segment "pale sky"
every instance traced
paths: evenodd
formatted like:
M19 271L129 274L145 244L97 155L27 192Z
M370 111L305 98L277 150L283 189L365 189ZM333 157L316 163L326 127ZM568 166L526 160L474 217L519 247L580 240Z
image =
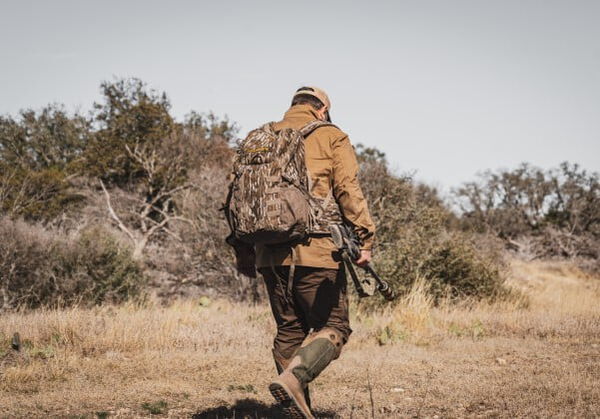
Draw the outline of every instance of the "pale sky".
M600 171L600 1L483 0L459 1L231 1L0 1L0 114L15 114L22 108L38 109L51 102L64 103L68 109L87 112L100 97L99 83L116 77L137 76L156 89L168 92L177 119L191 110L227 115L241 127L240 135L265 122L282 118L296 87L315 84L328 92L332 101L331 118L356 142L381 149L397 172L415 172L417 178L447 189L472 179L479 170L516 167L523 160L548 169L567 159L589 170Z

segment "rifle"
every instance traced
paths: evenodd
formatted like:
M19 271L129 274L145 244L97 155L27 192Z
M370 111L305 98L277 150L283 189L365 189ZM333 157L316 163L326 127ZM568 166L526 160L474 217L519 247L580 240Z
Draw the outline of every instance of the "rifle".
M343 224L330 225L330 229L334 243L340 252L342 259L347 270L349 271L360 299L361 298L372 295L365 291L365 285L372 287L372 282L367 278L359 279L356 271L353 262L359 259L360 255L360 240L351 227ZM369 264L361 267L375 279L377 289L386 300L390 301L394 300L396 296L393 290L386 281L382 280L379 276Z

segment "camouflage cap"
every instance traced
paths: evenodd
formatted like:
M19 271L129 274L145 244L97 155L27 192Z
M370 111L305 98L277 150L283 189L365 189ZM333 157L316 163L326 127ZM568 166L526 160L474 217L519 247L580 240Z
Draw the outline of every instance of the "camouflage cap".
M331 108L331 103L328 96L325 91L317 87L312 86L310 87L301 87L295 92L294 97L298 95L304 94L313 96L320 100L326 107L329 111Z

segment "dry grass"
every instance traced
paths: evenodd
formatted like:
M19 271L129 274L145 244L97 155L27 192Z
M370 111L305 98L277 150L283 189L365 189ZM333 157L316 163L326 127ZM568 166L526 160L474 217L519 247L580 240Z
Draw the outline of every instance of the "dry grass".
M313 403L322 417L418 417L535 416L594 417L600 415L600 281L566 264L513 262L511 285L523 291L528 300L492 304L480 303L470 306L432 305L419 284L398 308L373 314L353 310L354 334L341 357L315 381ZM181 301L168 307L127 305L94 309L44 310L3 315L0 319L0 416L5 417L114 417L158 416L181 417L271 417L274 413L266 387L274 372L269 350L274 329L268 306L251 306L209 300ZM22 349L18 352L9 348L13 332L20 332Z

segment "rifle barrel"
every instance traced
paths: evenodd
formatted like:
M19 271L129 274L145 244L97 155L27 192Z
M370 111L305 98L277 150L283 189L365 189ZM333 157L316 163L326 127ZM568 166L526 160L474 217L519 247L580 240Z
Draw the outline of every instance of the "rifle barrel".
M377 283L377 288L386 300L390 301L395 300L396 296L393 290L386 281L382 280L377 273L376 273L369 263L365 267L368 273L374 277Z

